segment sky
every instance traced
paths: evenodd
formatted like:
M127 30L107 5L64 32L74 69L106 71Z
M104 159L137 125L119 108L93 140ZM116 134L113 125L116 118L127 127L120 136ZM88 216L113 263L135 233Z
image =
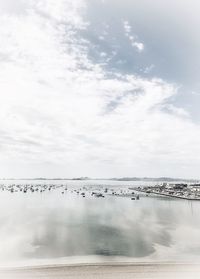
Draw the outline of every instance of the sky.
M0 0L0 178L45 177L78 177L85 176L102 178L107 177L130 177L139 176L158 177L163 176L189 178L200 178L200 115L199 111L200 97L199 71L200 67L200 32L199 1L167 0L41 0Z

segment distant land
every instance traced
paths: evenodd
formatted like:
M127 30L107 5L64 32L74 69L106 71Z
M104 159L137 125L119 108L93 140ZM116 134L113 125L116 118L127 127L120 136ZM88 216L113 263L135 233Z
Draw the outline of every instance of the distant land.
M181 181L185 181L190 182L199 181L199 179L189 179L179 178L163 177L159 177L155 178L149 177L125 177L121 178L112 178L109 180L122 181L140 181L157 182L166 182Z
M199 182L200 180L200 179L187 179L181 178L163 177L158 177L154 178L150 177L124 177L118 178L112 177L114 178L94 178L86 177L68 178L49 178L39 177L37 178L0 178L0 180L62 180L72 180L70 181L79 180L81 181L86 180L101 180L120 181L138 181L157 182L172 182L177 181L192 182Z

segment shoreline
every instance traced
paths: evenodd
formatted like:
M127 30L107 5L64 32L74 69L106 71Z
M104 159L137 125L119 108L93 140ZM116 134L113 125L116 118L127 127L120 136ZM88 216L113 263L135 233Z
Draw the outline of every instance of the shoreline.
M158 192L159 193L154 192L150 192L148 193L145 191L136 189L135 191L137 191L141 193L150 194L152 194L158 196L164 196L176 199L181 199L191 201L200 201L200 198L190 198L182 196L179 196L167 194Z
M61 264L41 266L35 266L12 268L0 269L0 277L6 279L23 279L27 278L31 279L40 278L47 279L51 278L58 279L69 278L67 279L75 278L79 279L83 278L88 279L108 279L120 278L133 279L131 278L140 279L157 279L166 278L177 279L181 278L188 279L193 279L200 278L200 263L188 263L184 262L180 263L170 262L137 262L133 263L129 262L103 262L101 263L93 263L71 264Z
M193 259L181 258L183 259L174 258L170 260L168 258L158 259L154 259L149 257L139 258L111 256L106 256L90 255L88 256L76 256L48 259L50 258L42 259L34 259L14 261L8 262L0 262L0 270L24 269L58 267L71 267L94 266L135 266L158 265L189 265L193 264L196 265L200 265L200 258Z
M87 262L87 261L78 262L74 261L69 262L65 261L61 262L54 262L46 261L42 263L42 262L37 261L24 264L12 265L8 265L0 266L0 272L2 271L17 270L32 270L36 269L57 268L74 268L95 267L97 266L102 267L130 267L128 266L135 267L156 266L199 266L200 269L200 260L198 261L189 261L185 260L179 261L166 261L168 260L158 261L151 260L145 261L137 261L129 260L131 261L125 260L126 261L112 260L108 261L110 260L105 259L105 260Z
M152 262L114 262L110 261L112 262L104 262L84 263L65 263L61 264L57 263L53 264L42 264L32 265L16 266L0 267L0 273L1 271L10 270L19 270L34 269L53 268L61 268L65 267L67 268L92 267L100 266L101 267L119 267L121 266L126 267L131 266L135 267L144 266L199 266L200 268L200 262L173 262Z

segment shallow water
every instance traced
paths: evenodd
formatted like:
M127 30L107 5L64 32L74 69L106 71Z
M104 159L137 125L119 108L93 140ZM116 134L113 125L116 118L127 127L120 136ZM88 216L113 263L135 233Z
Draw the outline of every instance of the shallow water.
M85 185L106 185L110 184L110 187L118 189L120 185L126 188L138 183L131 182L95 181L44 181L40 183L48 183L67 184L69 190L64 195L61 189L39 193L21 193L0 192L0 264L30 260L58 260L63 258L67 261L68 257L86 257L90 256L90 260L103 256L107 256L111 259L130 259L134 261L198 261L200 257L200 202L194 202L157 196L151 197L141 196L140 201L134 201L127 197L107 196L103 198L93 198L86 190L86 198L79 196L70 190ZM31 181L27 183L37 183L37 181Z

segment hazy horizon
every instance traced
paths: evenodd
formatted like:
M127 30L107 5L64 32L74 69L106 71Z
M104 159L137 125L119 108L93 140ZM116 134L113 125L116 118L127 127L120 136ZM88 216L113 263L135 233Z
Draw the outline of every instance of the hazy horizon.
M162 177L164 176L158 177L141 177L133 176L131 177L0 177L0 180L25 180L69 180L100 180L101 181L106 180L127 181L152 181L159 182L157 181L163 182L167 182L174 181L174 182L178 181L182 181L189 182L189 181L194 182L199 182L200 180L200 178L178 177Z

